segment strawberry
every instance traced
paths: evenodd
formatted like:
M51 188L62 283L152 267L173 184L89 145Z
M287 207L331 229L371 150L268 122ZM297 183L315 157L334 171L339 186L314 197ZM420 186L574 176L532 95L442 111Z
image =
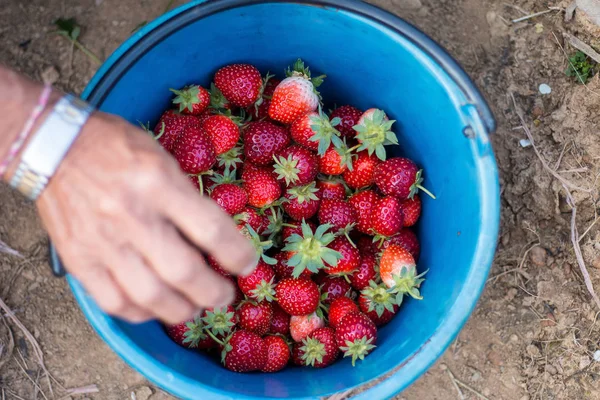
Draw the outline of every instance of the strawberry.
M172 148L173 154L179 163L182 170L187 173L196 175L207 171L216 163L216 156L214 148L210 139L202 129L196 125L188 125L175 141Z
M309 68L305 66L302 60L298 59L291 70L289 67L286 73L286 77L276 88L273 94L269 108L269 117L274 120L286 124L290 124L301 116L309 112L316 110L320 102L320 96L316 89L323 81L324 75L312 78Z
M318 190L315 185L315 181L307 185L289 188L284 196L286 200L283 204L283 208L288 215L293 219L297 221L300 221L311 218L319 211L320 201L316 194Z
M377 284L373 281L371 281L368 287L363 290L359 298L359 304L360 310L374 322L376 326L380 326L386 324L393 318L399 307L396 303L395 296L389 292L387 287L384 283Z
M267 207L280 198L281 194L281 187L273 175L267 170L262 170L248 172L245 169L243 177L243 186L248 195L248 205L259 208Z
M174 144L177 139L189 125L201 126L195 117L178 113L173 110L168 110L163 113L160 118L154 129L154 133L157 135L155 138L161 146L171 153Z
M373 190L365 190L365 191L356 193L349 198L348 202L355 210L357 217L357 224L356 228L359 232L367 234L373 234L372 217L375 204L379 201L379 197Z
M370 281L376 280L377 276L375 267L376 265L376 257L375 252L371 253L367 251L368 252L361 251L361 261L358 268L350 277L350 283L353 288L358 290L362 290L369 286Z
M290 333L293 340L297 342L301 342L305 338L311 333L317 329L321 328L325 326L324 320L314 313L308 315L292 316L290 320Z
M257 121L248 124L243 136L244 144L244 153L246 160L258 166L264 166L273 164L274 156L288 146L290 142L290 138L286 128L267 121Z
M277 177L280 182L285 182L286 186L296 186L305 185L315 180L318 170L318 158L314 153L307 149L298 145L292 145L282 150L274 157L275 161L274 171Z
M277 280L280 280L288 278L293 278L293 274L294 268L289 266L287 263L289 259L293 254L289 252L285 251L285 252L276 253L274 257L277 261L277 264L273 265ZM313 273L307 269L306 269L301 273L300 277L310 279Z
M346 146L338 148L331 146L325 152L322 156L319 156L319 172L326 175L342 175L352 164L351 155Z
M203 126L204 122L208 119L215 115L216 115L214 110L210 108L196 116L195 115L196 119L200 125L201 126Z
M318 286L310 280L304 278L298 279L288 278L280 281L275 288L277 301L283 310L292 316L307 315L316 311L319 305L319 299L320 295Z
M336 265L326 265L325 272L330 275L341 276L349 275L358 269L361 260L359 250L344 236L339 236L328 246L342 255L341 259L339 259Z
M267 348L267 360L265 364L261 369L262 372L276 372L281 370L288 364L290 357L290 350L288 345L282 337L278 336L266 336L263 340Z
M299 222L294 224L286 224L283 228L283 242L287 242L290 237L294 234L302 235L302 226ZM305 221L306 223L310 228L313 233L315 232L317 227L315 223L309 220L310 221Z
M384 195L391 195L396 197L401 200L412 198L421 189L430 196L435 199L435 197L428 190L421 186L423 181L421 169L420 171L414 162L406 158L394 157L378 165L375 170L374 179L375 183Z
M320 106L318 112L310 112L298 118L290 127L290 134L295 141L306 148L316 151L318 155L322 156L330 146L338 148L343 146L343 141L340 139L341 133L336 129L336 125L340 123L340 119L334 119L330 121L329 117L323 113Z
M346 170L343 175L343 179L350 188L355 189L359 189L364 187L371 186L374 182L374 173L377 166L380 162L375 155L369 155L367 151L358 152L357 158L352 161L353 169L351 170Z
M248 202L248 195L242 187L232 183L223 183L213 187L210 197L226 212L232 216L242 211Z
M403 225L404 218L401 206L401 202L396 198L392 196L386 196L386 197L379 199L374 205L372 209L371 222L372 227L375 234L386 237L392 236L400 231Z
M272 307L273 313L272 317L269 332L275 334L280 334L286 336L289 334L290 328L290 315L285 312L276 302L272 302Z
M318 179L316 182L317 187L319 190L318 197L322 199L337 200L345 200L346 196L346 189L344 185L343 181L333 178L331 179Z
M234 148L240 137L240 129L233 120L223 115L214 115L205 119L202 126L212 141L216 154L219 155L223 154Z
M190 85L181 90L170 89L176 96L172 104L179 105L179 113L198 115L202 114L210 104L210 93L202 87L197 85Z
M181 323L172 325L166 325L165 328L167 335L175 342L179 345L188 348L208 348L213 347L214 343L210 337L205 333L203 324L200 318L197 316Z
M251 226L259 235L264 235L269 223L267 216L261 213L253 207L246 206L236 215L234 217L234 221L240 225L244 226L247 224Z
M256 67L248 64L232 64L221 68L216 72L214 77L215 85L221 92L226 99L232 104L239 107L248 107L254 104L260 98L263 82L261 74Z
M357 223L358 219L355 209L347 201L341 200L323 200L319 209L318 216L320 224L329 224L335 232L336 231L343 230L353 226Z
M419 256L420 252L420 245L417 237L413 231L407 228L403 228L397 235L385 240L382 244L382 248L387 248L391 244L399 245L409 251L415 260L417 260Z
M361 236L356 243L358 248L360 251L361 255L369 254L374 256L378 254L379 250L377 246L373 241L373 238L369 236Z
M363 112L356 108L352 106L348 105L344 105L335 109L330 116L331 119L339 118L340 122L336 127L339 132L345 137L349 139L354 137L356 135L356 131L352 128L358 124Z
M395 121L393 120L390 121L386 115L382 110L372 108L364 112L359 121L353 128L357 133L356 138L360 144L357 150L360 151L366 150L369 155L375 154L382 161L386 161L386 154L385 145L398 145L398 140L391 128Z
M384 284L396 294L396 304L401 305L403 294L407 294L416 299L422 299L419 290L420 285L425 280L421 277L427 272L417 275L416 266L414 259L410 253L404 248L398 245L390 244L382 253L379 266L381 278Z
M332 328L324 327L315 330L311 333L302 341L302 345L299 349L298 357L302 360L305 366L311 366L315 368L322 368L331 365L338 357L339 351L335 337L335 332Z
M237 282L239 287L245 295L251 298L256 299L260 302L264 300L271 301L274 299L274 289L275 273L271 267L265 261L260 260L252 273L247 276L237 276Z
M263 119L268 118L268 111L274 91L281 81L269 75L263 80L263 91L259 99L255 104L249 111L255 120L259 120Z
M413 198L405 200L401 203L401 207L404 215L404 227L410 227L416 224L421 214L421 210L422 206L420 196L415 194Z
M293 276L298 277L306 270L315 273L324 268L326 264L336 266L338 262L341 258L342 254L328 247L334 241L335 237L332 233L326 233L331 227L328 223L320 226L313 232L311 228L306 222L302 222L302 235L294 234L287 239L287 243L283 250L294 253L288 261L288 265L294 268Z
M344 357L352 357L352 365L354 366L357 359L364 360L364 357L370 353L375 348L375 344L377 340L377 329L374 323L364 314L359 312L346 314L338 323L336 329L336 341L340 351L342 351Z
M224 345L222 355L222 361L226 368L235 372L248 372L260 370L266 365L267 359L267 346L261 337L255 333L242 330L238 330L228 337Z
M358 305L351 299L347 297L343 296L334 299L329 308L329 323L332 328L337 328L339 323L347 314L360 311Z
M339 297L347 296L351 291L351 286L343 277L326 276L323 281L320 285L320 289L322 294L322 300L324 304L330 304L334 300Z
M238 321L235 310L230 304L229 306L217 308L208 308L203 313L202 321L205 326L206 333L218 343L224 337L230 334L234 329Z
M312 128L314 124L313 119L319 118L319 113L312 111L296 119L290 126L290 136L295 142L307 148L316 152L319 147L319 142L316 140L311 140L316 133Z
M264 302L255 303L250 301L242 302L237 311L238 315L239 325L242 329L253 332L261 336L265 335L268 332L271 325L271 321L273 316L273 311L270 303Z

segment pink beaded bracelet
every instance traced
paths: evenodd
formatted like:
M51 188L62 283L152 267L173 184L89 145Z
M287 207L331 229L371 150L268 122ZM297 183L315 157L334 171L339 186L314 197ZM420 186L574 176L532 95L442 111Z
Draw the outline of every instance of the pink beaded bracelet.
M0 176L3 177L10 163L11 163L22 147L30 133L35 123L44 110L48 102L52 89L51 85L45 85L41 93L36 106L33 110L30 116L19 135L11 146L7 156L0 166Z

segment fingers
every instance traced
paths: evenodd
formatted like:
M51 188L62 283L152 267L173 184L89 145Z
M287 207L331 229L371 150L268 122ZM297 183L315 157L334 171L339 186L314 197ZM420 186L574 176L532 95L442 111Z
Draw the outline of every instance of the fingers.
M171 324L179 323L192 317L198 309L184 297L171 288L158 277L152 269L147 266L144 259L136 252L128 246L122 246L118 252L112 253L116 255L109 258L109 263L113 277L130 299L140 307L164 322Z
M205 196L201 197L191 194L193 191L185 181L185 186L178 190L173 190L167 194L163 192L161 198L163 212L184 235L194 244L210 254L228 271L234 274L247 275L253 271L257 263L257 258L255 250L249 240L239 233L231 217L221 210L217 204Z
M207 265L202 255L180 235L170 223L165 222L149 228L154 230L150 233L139 237L136 243L139 252L143 254L158 276L170 286L181 293L196 306L201 308L225 306L231 303L235 297L235 292L232 284L218 274Z
M147 321L154 318L149 312L135 305L129 298L120 288L106 268L98 265L92 265L80 268L76 271L74 276L80 281L86 290L95 300L99 307L107 313L133 323L139 323Z

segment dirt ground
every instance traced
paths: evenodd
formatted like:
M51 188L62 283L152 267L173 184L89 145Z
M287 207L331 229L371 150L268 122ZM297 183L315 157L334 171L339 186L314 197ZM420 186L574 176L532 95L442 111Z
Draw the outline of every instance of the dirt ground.
M570 1L529 0L375 0L377 4L408 19L438 41L455 56L482 89L498 119L498 132L493 138L501 176L502 192L502 224L498 250L488 285L474 314L456 341L436 365L397 399L413 400L455 399L600 399L600 364L593 359L599 347L598 308L587 291L571 242L572 208L569 204L567 190L571 193L577 212L575 223L584 260L594 285L600 289L600 225L594 225L597 217L597 178L600 166L600 79L596 76L584 87L565 75L566 55L575 51L562 40L566 31L593 45L600 44L598 32L579 11L571 22L564 22L564 9ZM0 256L0 296L40 343L47 368L61 385L55 383L56 398L65 393L62 389L97 385L99 393L73 396L80 399L169 399L123 363L94 333L79 311L64 281L52 278L47 265L47 240L33 208L5 187L0 187L0 238L26 256L25 261L8 255ZM3 0L0 6L0 61L38 80L51 79L61 89L80 93L97 67L62 38L51 34L53 19L74 16L83 28L81 40L103 60L143 21L160 15L168 0L103 0L98 6L94 0ZM16 325L0 323L0 387L1 399L39 399L52 398L33 349ZM527 138L509 93L513 94L534 139L539 158L532 146L523 147L519 140ZM511 20L556 6L561 9L515 24ZM552 93L540 95L539 84L550 85ZM554 171L555 177L545 168L539 157Z

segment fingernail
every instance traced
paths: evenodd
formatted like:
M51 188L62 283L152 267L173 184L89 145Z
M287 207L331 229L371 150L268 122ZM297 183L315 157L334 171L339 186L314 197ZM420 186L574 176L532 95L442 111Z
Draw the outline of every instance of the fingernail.
M257 257L255 260L242 270L241 276L248 276L252 274L258 264L259 260Z

